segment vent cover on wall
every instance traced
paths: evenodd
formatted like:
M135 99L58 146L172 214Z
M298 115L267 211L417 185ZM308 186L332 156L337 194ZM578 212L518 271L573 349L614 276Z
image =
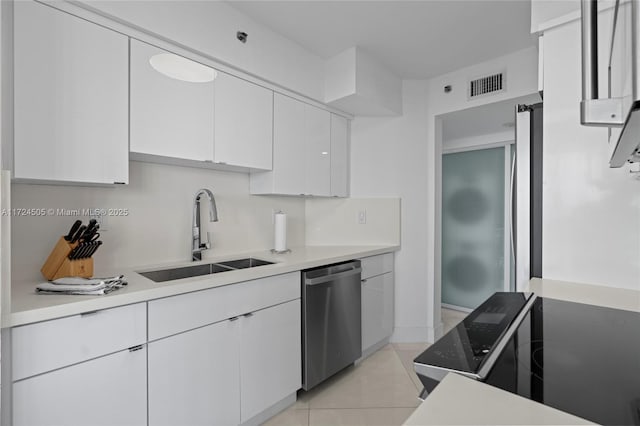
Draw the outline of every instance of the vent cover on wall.
M505 73L501 72L493 75L477 78L469 81L468 88L468 98L471 99L484 95L491 94L503 91L505 86Z

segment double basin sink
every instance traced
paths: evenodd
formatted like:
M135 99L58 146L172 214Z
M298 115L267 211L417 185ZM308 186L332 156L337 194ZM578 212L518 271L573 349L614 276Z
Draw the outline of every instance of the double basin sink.
M158 270L143 272L139 272L139 274L156 282L163 282L198 276L208 275L218 273L273 264L275 263L254 258L244 258L228 261L212 263Z

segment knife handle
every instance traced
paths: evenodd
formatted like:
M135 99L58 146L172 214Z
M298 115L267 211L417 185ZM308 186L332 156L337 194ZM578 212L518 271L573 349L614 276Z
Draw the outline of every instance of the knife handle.
M74 247L68 255L67 257L71 260L74 260L79 250L80 245Z
M81 226L82 222L81 220L76 220L70 229L69 232L64 238L67 241L72 241L73 237L80 226Z
M83 226L80 226L76 233L74 235L71 241L71 243L74 243L78 241L85 231L86 230L86 226L82 225Z

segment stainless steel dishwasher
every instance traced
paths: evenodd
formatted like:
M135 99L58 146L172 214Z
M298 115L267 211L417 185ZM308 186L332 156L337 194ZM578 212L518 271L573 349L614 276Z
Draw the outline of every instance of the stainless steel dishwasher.
M361 356L361 262L357 260L302 271L302 349L303 389L308 390L349 365Z

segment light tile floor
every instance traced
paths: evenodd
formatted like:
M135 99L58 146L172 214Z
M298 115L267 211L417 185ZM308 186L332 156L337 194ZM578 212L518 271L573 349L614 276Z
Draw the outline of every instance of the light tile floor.
M428 347L429 343L394 343L386 346L356 365L349 367L310 391L299 393L296 403L267 422L266 426L316 426L341 425L356 426L360 425L383 426L401 425L420 403L418 395L423 388L413 369L413 359ZM442 314L445 333L456 325L466 314L443 309Z

